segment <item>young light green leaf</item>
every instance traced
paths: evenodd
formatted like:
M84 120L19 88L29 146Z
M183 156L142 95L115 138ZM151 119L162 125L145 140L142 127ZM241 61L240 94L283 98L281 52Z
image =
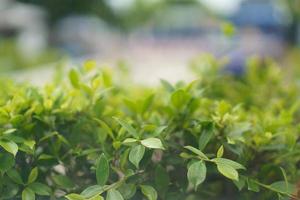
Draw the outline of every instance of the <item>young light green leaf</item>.
M137 145L133 147L132 147L129 154L129 161L137 167L135 168L139 168L139 163L142 159L144 155L145 151L145 147L141 145Z
M137 130L130 125L130 124L123 120L116 117L113 117L125 130L129 132L129 135L130 133L133 137L138 138L138 134Z
M86 200L84 197L78 194L72 193L73 194L69 194L65 196L68 200Z
M14 155L15 157L18 151L18 145L16 143L12 141L0 140L0 146L6 150L8 152Z
M232 180L236 180L236 182L239 178L237 170L232 167L232 166L222 163L217 163L217 167L218 171L226 177Z
M111 190L108 190L106 198L106 200L124 200L124 199L118 190L113 189L109 189Z
M122 143L125 145L130 145L138 141L137 139L131 138L126 138Z
M195 162L189 166L187 174L188 179L189 183L193 186L194 190L197 190L197 187L205 180L206 176L206 171L207 171L206 167L205 162L201 161L197 161Z
M27 187L28 188L25 188L22 192L22 200L35 200L35 194L31 189Z
M224 148L223 145L221 145L217 152L217 157L220 158L222 157L224 152Z
M105 155L103 153L100 157L96 167L96 175L97 183L102 186L106 183L109 177L109 163Z
M202 129L203 129L201 133L201 135L199 139L199 149L202 150L204 149L213 136L214 134L214 124L212 122L208 122L204 124Z
M80 195L83 196L83 197L88 199L96 195L99 195L103 193L105 188L105 187L98 185L92 185L94 186L90 186L86 188L86 189L82 191Z
M142 185L140 186L141 188L142 193L146 196L148 200L157 200L157 196L158 198L156 190L151 186L147 185Z
M247 169L244 166L234 161L224 158L215 158L210 161L212 161L216 163L217 165L220 164L228 165L235 169Z
M164 149L164 148L160 139L156 138L148 138L143 140L142 139L141 144L148 148L157 149Z
M32 169L28 177L27 183L30 184L28 183L32 183L37 179L38 175L39 171L38 173L38 168L36 167Z
M189 150L197 155L202 159L207 160L209 159L202 151L191 146L185 146L184 148Z
M102 196L98 195L99 196L94 196L94 197L87 199L90 200L104 200L104 198Z
M79 88L79 84L80 86L79 81L80 81L78 73L75 69L71 69L69 73L69 78L71 83L74 88Z
M93 119L98 122L100 125L107 133L114 141L115 137L110 127L103 121L99 119L95 118Z
M174 107L179 108L180 108L185 105L189 98L189 97L185 91L181 89L174 91L171 97L171 103L172 103Z

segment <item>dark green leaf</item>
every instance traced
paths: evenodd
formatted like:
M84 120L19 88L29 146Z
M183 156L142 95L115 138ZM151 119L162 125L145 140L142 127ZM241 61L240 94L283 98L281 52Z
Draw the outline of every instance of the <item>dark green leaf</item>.
M51 188L48 186L42 183L36 182L32 183L28 186L28 187L37 194L39 195L43 195L47 196L51 194Z
M13 155L6 153L2 154L4 153L0 154L0 171L5 172L10 169L10 168L14 166L15 162Z
M53 176L52 177L54 182L59 186L60 186L65 189L69 189L75 187L75 185L72 180L70 180L67 176L61 175L55 175Z

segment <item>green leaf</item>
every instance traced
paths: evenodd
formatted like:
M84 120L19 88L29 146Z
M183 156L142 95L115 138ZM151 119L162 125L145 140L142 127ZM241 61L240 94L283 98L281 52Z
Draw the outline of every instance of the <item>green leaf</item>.
M177 90L172 94L171 99L172 105L176 108L180 108L184 106L188 100L189 98L188 94L183 90L182 89L178 89L180 90Z
M28 177L28 181L27 182L28 184L33 182L37 179L38 175L38 168L36 167L32 169Z
M51 188L48 186L42 183L37 182L33 182L35 183L31 183L31 184L27 186L32 190L33 190L36 194L44 196L49 196L51 193Z
M84 197L78 194L73 193L71 194L67 194L69 195L65 196L68 200L86 200Z
M123 185L119 187L118 190L122 195L124 199L130 199L135 195L136 191L136 186L133 184L121 184Z
M168 173L166 169L160 165L157 165L156 169L155 170L155 184L158 191L159 191L159 195L161 196L165 193L168 188L170 181L170 179Z
M230 166L235 169L247 169L244 166L234 161L224 158L215 158L210 161L212 161L216 163L218 166L218 164L222 165L222 164Z
M194 190L197 190L197 187L205 180L206 176L206 171L207 171L206 167L205 162L201 161L198 161L191 164L188 169L187 175L189 183L193 186Z
M142 159L144 155L145 151L145 147L141 145L137 145L133 147L132 147L129 154L129 161L137 167L135 168L139 168L139 163Z
M204 149L213 136L214 134L214 124L211 122L206 122L206 123L201 126L203 126L202 129L203 129L201 133L201 135L199 139L199 148L200 150L204 150Z
M71 83L74 88L79 88L80 85L79 82L80 81L78 73L75 69L71 69L69 73L69 78Z
M87 187L84 191L82 191L80 195L81 195L85 198L90 198L96 195L99 195L103 193L104 191L104 187L99 185L95 185Z
M1 154L0 155L0 170L1 172L5 172L14 166L15 162L13 155L7 153L3 153Z
M220 158L222 157L224 152L224 148L222 144L221 146L218 150L217 153L217 157Z
M153 134L153 136L160 136L163 132L168 126L160 126L156 128Z
M142 193L146 196L148 200L157 200L157 193L155 189L151 186L147 185L142 185L140 186L141 188Z
M70 180L67 176L61 175L56 175L52 176L53 181L59 186L60 186L65 189L67 189L74 188L75 186L75 185L72 180Z
M292 195L296 193L297 189L295 185L289 183L285 184L287 183L284 181L280 181L272 183L269 187L273 190L279 193L290 195Z
M187 149L196 154L202 159L207 160L209 159L202 151L195 148L191 146L186 146L183 148Z
M99 196L94 196L94 197L87 199L90 200L104 200L104 198L102 196L98 195Z
M142 105L141 112L141 113L145 113L150 107L154 99L154 95L152 94L147 97L145 99Z
M241 191L244 187L246 183L246 181L244 177L239 177L239 180L236 181L235 179L233 182L235 184L239 191Z
M122 143L125 145L130 145L137 142L139 140L132 138L126 138Z
M235 33L235 28L233 24L228 22L224 23L223 23L221 27L222 31L225 36L230 37L234 35Z
M23 184L23 181L19 173L14 169L9 169L11 170L7 171L7 174L11 180L12 180L16 183L21 184Z
M98 122L101 126L113 140L115 139L114 135L110 127L103 121L99 119L95 118L93 119Z
M160 81L163 86L167 91L172 92L176 89L171 85L173 84L171 84L167 81L163 79L160 79Z
M25 188L22 192L22 200L35 200L35 194L31 189L27 187L28 188Z
M218 171L226 177L232 180L234 180L238 181L238 179L239 179L237 170L232 167L232 166L222 163L217 163L217 167Z
M249 178L247 178L247 182L248 188L249 191L258 192L260 191L259 185L253 180Z
M109 189L111 190L108 190L106 198L106 200L124 200L124 199L120 193L120 192L114 189Z
M142 139L141 144L148 148L157 149L164 149L164 148L160 139L156 138L148 138L143 140Z
M113 117L125 130L129 132L129 135L130 133L133 137L138 138L138 133L135 128L133 128L130 124L123 120L116 117Z
M14 155L15 157L18 151L18 146L15 142L11 141L0 140L0 146L2 147L8 152Z
M102 186L106 183L109 177L109 163L105 155L103 153L100 157L96 167L96 175L97 183Z

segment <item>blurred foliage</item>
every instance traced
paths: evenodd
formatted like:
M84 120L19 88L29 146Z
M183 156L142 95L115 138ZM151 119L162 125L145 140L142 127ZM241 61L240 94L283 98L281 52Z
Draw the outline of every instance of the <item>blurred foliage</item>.
M184 1L176 0L158 0L154 1L140 0L135 0L131 6L126 10L120 10L113 8L109 2L105 0L91 0L87 1L79 0L63 0L63 4L61 0L17 0L24 3L30 3L35 4L40 6L46 10L49 16L49 20L50 24L54 23L58 20L64 17L74 14L96 15L105 21L114 26L123 30L128 30L141 24L148 20L157 10L162 9L170 5L178 4L181 5L193 4L196 5L201 5L198 1L194 0L188 0Z
M63 53L57 50L49 48L41 52L38 52L37 55L29 56L27 55L19 49L17 44L14 40L10 39L6 39L4 40L0 40L0 72L15 70L32 68L41 65L50 63L56 61L61 57L61 53Z
M67 80L59 73L53 82L39 88L6 80L1 82L0 107L0 199L33 199L43 196L49 196L53 199L66 199L74 200L93 199L120 200L124 199L139 200L144 199L153 200L160 199L169 200L232 199L251 200L256 198L261 200L297 198L295 185L300 179L299 163L300 159L299 126L300 113L299 106L299 70L287 71L270 59L250 58L244 75L236 76L223 69L224 62L209 55L202 55L190 64L198 79L189 83L179 82L173 85L163 79L158 87L146 87L134 84L126 75L108 68L98 68L96 62L88 61L79 68L70 70Z

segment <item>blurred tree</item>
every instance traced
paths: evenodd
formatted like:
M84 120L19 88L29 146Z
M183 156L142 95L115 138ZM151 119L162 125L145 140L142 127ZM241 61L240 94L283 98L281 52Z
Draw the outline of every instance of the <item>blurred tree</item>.
M287 1L282 1L286 3L291 15L291 24L288 35L288 39L290 40L291 44L295 44L297 41L297 34L299 34L300 34L300 33L298 33L300 24L300 0L285 0Z
M149 0L133 0L128 9L121 11L116 9L106 0L42 0L16 0L24 3L29 3L34 4L40 6L45 9L49 16L49 21L50 25L54 24L60 19L66 16L73 14L93 14L98 16L108 23L124 31L129 30L143 23L149 19L157 10L166 8L167 6L177 4L197 4L200 2L196 0L157 0L153 1Z
M71 14L96 14L102 18L106 21L112 24L120 24L120 19L114 11L107 3L107 1L103 0L41 0L17 0L17 1L25 3L29 3L34 4L40 6L44 9L45 9L49 16L48 17L50 25L54 24L56 21L62 18Z

